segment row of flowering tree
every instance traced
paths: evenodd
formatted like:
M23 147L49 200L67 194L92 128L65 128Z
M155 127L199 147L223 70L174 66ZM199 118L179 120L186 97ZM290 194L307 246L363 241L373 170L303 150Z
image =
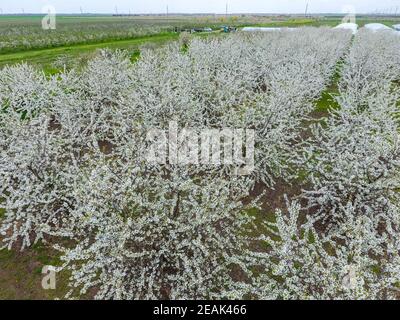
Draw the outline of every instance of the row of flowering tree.
M54 30L43 30L41 25L35 19L33 24L29 21L17 23L2 23L0 26L0 53L10 53L18 51L58 47L62 46L86 43L97 43L107 41L113 41L171 32L174 26L151 22L134 22L128 19L117 21L118 20L100 21L90 21L90 18L80 22L78 17L75 22L55 17L54 20Z
M398 39L392 36L359 32L349 52L352 35L346 31L308 28L256 35L239 34L219 39L193 40L186 49L177 44L155 51L143 51L140 60L133 64L123 52L102 51L82 72L72 70L47 78L26 64L0 70L0 193L6 212L1 229L4 244L10 249L24 249L41 240L61 251L63 264L57 267L71 270L71 298L95 288L99 299L171 298L180 299L223 298L375 298L394 297L398 274L397 158L396 83L398 75ZM237 164L228 163L203 165L148 161L148 132L167 130L171 123L200 135L204 130L241 129L254 131L254 169L246 175L237 175ZM250 208L262 208L261 198L254 197L252 190L257 183L270 190L280 181L291 182L300 175L306 177L300 199L288 200L288 209L279 208L273 223L263 219L256 223L248 212ZM314 103L329 84L343 56L345 60L337 98L340 109L331 111L328 117L305 132ZM252 239L246 229L262 229L260 238ZM254 249L254 241L260 243L263 250ZM177 147L184 147L187 141L179 141ZM237 278L240 269L246 280Z
M260 298L321 299L399 299L400 277L400 249L399 234L400 230L399 175L400 161L398 107L399 94L398 83L400 75L400 43L396 35L389 33L373 33L362 30L356 37L350 51L346 56L339 85L340 95L336 97L340 108L331 110L329 116L319 123L312 126L312 135L306 140L301 152L295 163L302 170L306 172L307 182L298 198L288 202L287 210L276 211L276 221L265 226L267 230L259 239L268 248L267 252L251 252L253 265L265 268L260 277L252 276L253 282L240 287L239 294L250 293ZM251 276L254 269L248 268Z

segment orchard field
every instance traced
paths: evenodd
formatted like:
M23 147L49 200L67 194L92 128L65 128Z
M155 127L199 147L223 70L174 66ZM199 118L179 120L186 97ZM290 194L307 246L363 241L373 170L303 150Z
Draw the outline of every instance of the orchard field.
M214 33L204 36L171 33L168 24L143 19L135 28L124 17L118 26L103 29L93 21L81 22L93 33L63 32L69 22L66 16L64 26L46 42L31 28L30 45L10 33L0 37L2 56L21 55L94 45L112 48L93 51L82 61L75 54L62 61L59 51L53 70L33 61L6 60L0 71L0 208L0 231L3 248L0 252L0 299L51 299L55 298L104 299L400 299L400 160L399 127L400 36L394 31L371 32L362 27L355 36L351 31L329 28L335 19L269 21L240 17L230 22L239 25L298 25L297 29L263 33ZM204 151L195 148L203 132L234 129L238 136L254 143L240 150L241 164L231 162L200 164L195 161L171 161L171 143L167 152L169 161L149 161L149 132L156 132L158 138L173 125L186 134L179 137L174 148L178 160L186 150L195 158ZM41 288L42 268L45 264L57 268L57 290L46 290ZM170 17L171 26L220 24L214 20ZM220 139L225 146L237 138L227 134ZM156 45L142 45L152 37L164 39ZM115 44L139 40L134 49ZM251 170L243 170L249 157L253 160Z

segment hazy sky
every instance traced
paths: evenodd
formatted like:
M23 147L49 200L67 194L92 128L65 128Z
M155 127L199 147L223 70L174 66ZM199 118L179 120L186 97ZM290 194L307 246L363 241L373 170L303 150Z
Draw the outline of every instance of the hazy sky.
M306 3L309 2L309 13L338 13L342 12L344 7L350 5L355 7L357 13L367 13L377 11L391 13L398 11L400 15L400 0L381 0L377 1L369 0L0 0L0 7L4 13L21 13L23 8L26 13L40 13L45 5L53 5L58 13L75 13L80 11L81 6L84 12L99 13L109 13L114 12L116 5L120 13L128 13L129 11L137 13L164 13L168 4L170 12L191 13L198 13L202 12L213 13L225 13L225 7L227 2L229 13L302 13L305 11Z

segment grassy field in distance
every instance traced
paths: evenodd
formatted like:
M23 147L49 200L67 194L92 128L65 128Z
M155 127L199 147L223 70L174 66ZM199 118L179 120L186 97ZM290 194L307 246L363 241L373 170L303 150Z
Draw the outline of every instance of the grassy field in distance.
M79 32L76 36L86 38L84 33L92 33L91 39L76 43L63 43L63 39L58 43L52 42L47 45L39 44L44 47L32 45L28 48L18 46L13 49L3 49L1 53L1 34L0 38L0 68L7 65L25 62L38 66L49 74L57 72L58 68L53 65L60 57L69 60L88 60L95 50L103 48L120 49L128 50L132 55L136 55L139 51L140 46L147 44L158 46L162 45L169 41L178 40L179 34L173 32L174 28L185 29L200 27L210 27L218 31L224 25L239 27L250 25L265 26L293 26L310 25L315 23L316 19L305 19L304 17L284 18L257 16L231 16L227 18L223 16L168 16L123 16L119 17L103 15L89 15L75 16L71 15L57 16L57 30L41 30L41 15L19 16L9 16L1 15L0 20L0 30L11 30L28 30L28 34L21 36L20 41L26 37L29 41L30 37L36 41L50 37L55 37L59 34L61 39L67 32ZM134 36L130 33L132 28L144 28L143 35ZM146 34L146 29L159 28L159 32L155 34ZM99 33L102 38L95 38ZM117 30L119 27L122 31Z
M141 46L148 43L154 46L159 46L171 41L178 39L180 34L173 32L174 28L187 29L198 27L210 27L217 31L223 25L227 25L239 27L247 26L274 27L328 26L332 27L338 25L342 18L338 16L312 16L308 17L300 16L291 16L233 15L228 17L207 15L203 16L181 15L173 15L168 17L164 15L156 16L123 16L101 15L63 15L57 16L57 30L41 30L42 15L0 15L0 30L19 30L20 28L34 30L35 36L46 38L46 33L57 38L57 31L62 35L70 30L75 31L79 28L81 36L88 32L94 33L90 40L75 43L59 43L50 45L46 47L18 48L0 53L0 68L6 65L26 62L42 68L48 74L56 73L59 69L54 63L60 58L71 61L76 60L87 61L97 49L106 48L128 50L133 56L137 55ZM398 18L360 17L357 22L361 26L373 22L380 22L390 26L400 21ZM128 28L144 27L143 35L133 36L129 33L120 32L116 38L115 33L110 32L109 36L103 32L109 28L115 30L119 28L132 31ZM154 28L160 28L157 34L146 34L146 28ZM96 33L101 32L101 38L96 38ZM1 48L1 34L0 36L0 50Z
M155 45L161 45L166 43L166 42L178 39L179 34L173 33L165 33L165 34L146 36L128 40L120 40L91 44L84 44L67 46L47 49L38 49L0 55L0 68L9 65L24 62L30 63L43 69L46 73L51 74L57 72L58 68L54 66L54 64L58 58L62 56L66 59L70 60L79 59L85 60L91 57L93 53L98 49L104 48L128 50L132 56L139 52L140 46L147 43L151 43Z

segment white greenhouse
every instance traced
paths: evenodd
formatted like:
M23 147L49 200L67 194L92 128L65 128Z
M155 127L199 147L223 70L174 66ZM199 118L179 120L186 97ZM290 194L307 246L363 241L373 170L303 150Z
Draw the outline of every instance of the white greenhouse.
M397 25L393 25L393 27L396 31L400 31L400 24L395 24Z
M393 29L383 24L379 23L369 23L371 24L366 24L364 27L369 30L374 32L381 31L388 31L392 30L393 32Z
M358 25L354 23L344 23L340 24L333 29L342 29L351 30L353 34L356 34L358 30Z

